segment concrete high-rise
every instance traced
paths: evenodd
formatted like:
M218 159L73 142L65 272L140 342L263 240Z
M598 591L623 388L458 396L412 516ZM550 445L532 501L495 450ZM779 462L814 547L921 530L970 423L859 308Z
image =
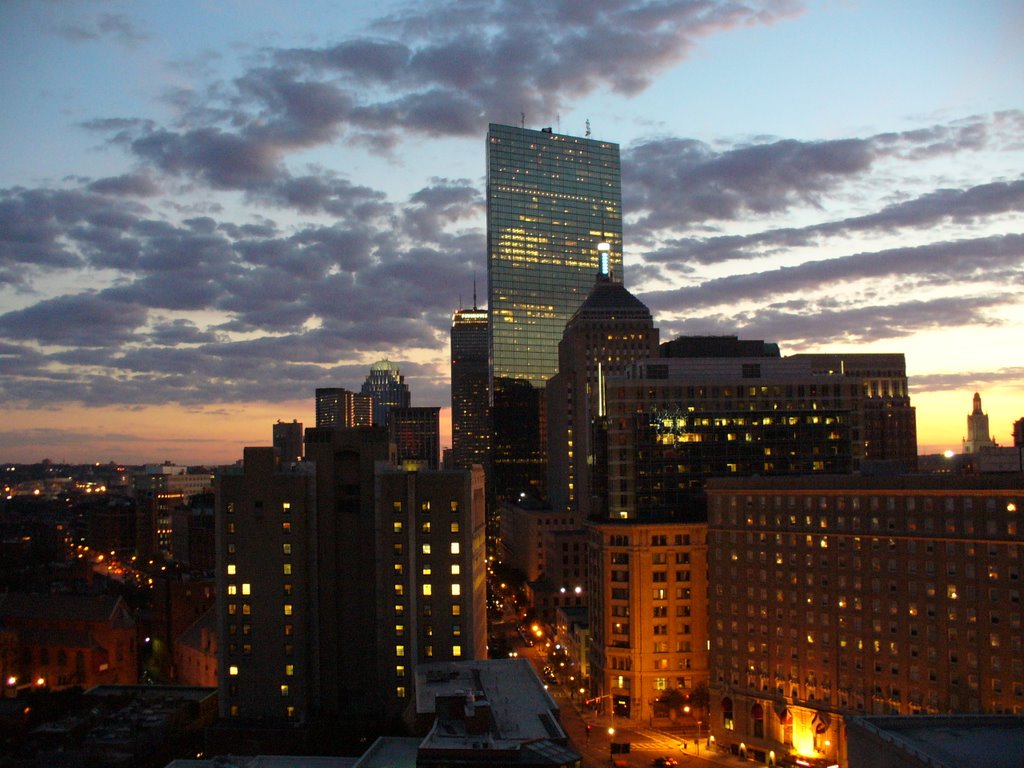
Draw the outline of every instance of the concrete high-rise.
M396 449L396 462L400 465L418 465L427 469L438 469L440 453L440 408L431 406L391 407L388 418L388 427L390 438Z
M294 462L301 461L303 454L303 424L294 420L290 423L278 420L273 426L272 433L273 447L279 451L280 460L288 462ZM319 396L316 402L319 408Z
M216 521L221 715L235 722L287 723L332 728L380 723L404 710L412 693L409 684L418 662L478 658L486 653L483 471L403 471L394 464L394 449L384 428L311 428L305 434L306 462L282 463L273 448L245 448L243 466L228 469L218 476Z
M558 369L557 348L566 324L589 293L600 264L605 261L614 280L622 280L621 180L618 144L505 125L490 124L487 139L487 209L491 382L495 492L498 498L511 498L523 493L542 493L545 482L545 434L543 388ZM608 250L598 250L599 243L607 243Z
M373 399L373 426L386 427L388 414L392 407L407 407L411 405L411 395L397 364L385 359L377 362L372 365L369 373L360 390L363 395L370 395Z
M453 314L450 338L451 368L451 405L453 461L456 467L469 467L477 463L487 469L490 461L490 413L488 399L488 339L489 331L488 310L477 309L475 300L473 309L460 309Z

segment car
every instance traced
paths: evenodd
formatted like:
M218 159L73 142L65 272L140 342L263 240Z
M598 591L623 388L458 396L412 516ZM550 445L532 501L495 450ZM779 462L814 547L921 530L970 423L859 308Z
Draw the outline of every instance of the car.
M670 768L677 765L678 761L674 758L670 756L659 756L652 761L652 765L658 768Z

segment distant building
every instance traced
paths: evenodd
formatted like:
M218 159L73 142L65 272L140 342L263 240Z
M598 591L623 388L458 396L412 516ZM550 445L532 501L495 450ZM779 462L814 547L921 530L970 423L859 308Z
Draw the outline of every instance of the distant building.
M396 449L396 462L400 465L418 465L428 469L438 469L440 454L440 407L409 406L407 407L392 407L389 412L388 427L390 438Z
M372 426L374 402L371 395L355 393L343 388L316 388L315 393L315 414L317 427L345 427Z
M545 481L545 435L543 393L547 380L557 372L557 348L566 324L588 294L602 259L608 262L607 273L622 280L621 178L618 144L507 125L490 124L487 136L487 208L488 304L490 315L491 402L494 431L494 482L498 499L516 498L522 492L542 494ZM608 251L599 251L598 243L607 243Z
M973 398L973 410L967 417L967 437L963 440L962 449L963 454L971 454L978 453L987 448L997 447L997 443L992 439L989 429L989 416L982 411L981 395L976 392Z
M371 365L370 371L361 388L361 394L373 397L372 414L372 425L383 427L387 426L390 409L395 408L409 407L411 403L411 395L397 364L385 359Z
M216 607L211 607L177 638L174 647L174 665L176 682L181 685L217 688L218 682L217 612Z
M295 462L301 461L303 454L303 424L294 420L290 423L278 420L273 426L272 435L272 445L278 450L283 461ZM317 405L319 411L320 400L318 396Z
M174 494L180 493L185 500L196 494L210 492L213 488L213 474L209 470L203 469L194 470L188 467L167 463L160 465L145 465L141 471L131 473L130 478L131 493L136 499L164 493Z
M15 690L44 687L53 690L75 687L87 688L105 684L135 684L138 679L138 655L136 622L122 598L109 596L30 594L8 591L0 595L0 626L5 637L0 639L0 645L8 645L8 653L0 653L2 683L6 695L14 695Z
M460 309L454 313L450 334L451 375L452 460L456 467L468 467L479 463L489 473L491 440L490 414L488 388L488 349L489 317L487 309L477 309L475 300L473 309Z
M877 766L881 768L919 768L923 765L933 768L1017 768L1021 762L1021 746L1024 742L1024 720L1019 716L995 715L937 715L933 716L869 716L846 719L846 734L850 767Z
M718 746L764 763L797 757L853 765L853 752L847 764L844 718L854 716L1024 712L1024 635L1020 620L1022 527L1019 518L1024 496L1024 475L965 476L720 478L708 481L711 674L710 725Z
M1024 417L1014 422L1013 427L1013 443L1014 447L1024 447Z

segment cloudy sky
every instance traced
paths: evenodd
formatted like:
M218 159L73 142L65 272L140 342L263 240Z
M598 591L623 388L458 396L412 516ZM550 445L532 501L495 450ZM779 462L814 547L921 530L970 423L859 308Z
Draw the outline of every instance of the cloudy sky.
M625 282L654 312L663 337L712 333L778 341L785 355L809 350L905 352L923 451L959 448L974 390L981 392L996 441L1009 445L1012 421L1024 415L1024 6L1015 0L783 0L423 0L416 2L229 0L98 2L6 0L0 4L0 408L0 460L232 462L251 444L268 444L275 419L312 423L315 386L359 387L372 362L386 357L399 363L417 406L449 404L447 337L452 310L472 303L474 276L485 296L484 136L488 122L547 127L619 142L623 168Z

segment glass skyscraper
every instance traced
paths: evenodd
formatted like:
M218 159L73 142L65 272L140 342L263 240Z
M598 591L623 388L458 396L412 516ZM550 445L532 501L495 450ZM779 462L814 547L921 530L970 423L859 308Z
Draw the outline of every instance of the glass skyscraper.
M494 485L497 498L509 498L524 493L543 493L546 432L542 389L558 369L558 345L566 324L590 292L602 261L614 282L622 281L621 175L618 144L511 126L490 124L487 139L487 207L491 393L493 428ZM599 250L598 243L607 243L607 250Z

